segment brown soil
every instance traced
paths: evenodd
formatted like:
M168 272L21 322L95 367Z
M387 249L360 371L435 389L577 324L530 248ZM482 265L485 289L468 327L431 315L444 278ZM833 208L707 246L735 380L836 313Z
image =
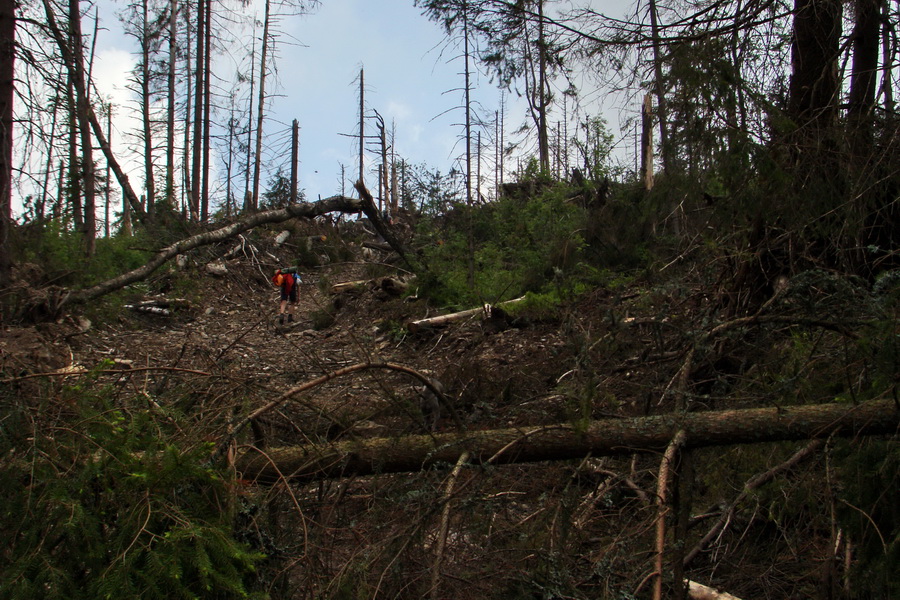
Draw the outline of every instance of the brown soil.
M227 261L225 276L207 274L204 261L184 267L182 274L197 285L182 294L189 303L168 315L146 314L105 301L56 322L27 327L6 327L0 340L0 374L26 398L49 381L54 385L75 382L84 370L101 369L97 379L115 393L146 398L148 410L175 407L197 428L184 434L186 440L221 440L228 432L228 423L269 402L287 389L354 364L380 361L404 365L442 381L459 421L444 413L437 427L483 429L632 416L670 411L689 345L687 332L695 328L706 300L682 282L666 291L646 291L637 283L615 290L600 288L553 313L527 312L515 321L497 323L474 318L410 335L406 323L441 311L424 300L390 294L380 283L384 277L402 272L379 266L392 258L386 253L365 260L356 245L352 259L301 270L303 281L294 323L279 327L276 316L279 296L269 279L276 264L290 264L297 248L275 247L275 232L257 235L256 248ZM647 573L645 558L652 547L656 456L627 460L587 459L578 465L514 465L488 473L468 472L458 483L468 507L455 514L448 538L443 597L493 596L502 588L510 598L551 586L554 573L567 573L565 585L596 590L599 598L631 591ZM390 476L308 485L285 495L272 494L268 507L281 523L272 535L285 564L296 565L281 585L311 590L308 597L339 597L334 588L351 576L359 594L381 582L378 569L401 569L403 574L383 584L400 596L404 585L426 590L436 526L435 497L445 484L446 470L418 475ZM332 380L298 395L271 412L238 442L275 446L367 436L386 436L425 431L413 377L385 370L366 370ZM692 386L698 409L713 407L702 400L703 386L727 385L729 347L720 343L707 360L695 357ZM738 559L735 566L702 563L692 577L715 573L731 592L759 593L757 569ZM176 278L165 268L148 283L151 289L169 289ZM370 281L341 294L331 294L331 284L365 279ZM368 569L367 551L386 550L370 561L376 570L350 573L341 564ZM696 494L724 485L698 477ZM313 538L300 540L296 531L309 529ZM708 463L720 462L722 453L710 453ZM150 299L134 292L128 301Z

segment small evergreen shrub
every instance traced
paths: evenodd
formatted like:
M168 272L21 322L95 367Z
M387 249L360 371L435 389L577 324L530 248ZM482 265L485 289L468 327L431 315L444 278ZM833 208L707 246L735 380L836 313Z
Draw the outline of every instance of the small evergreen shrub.
M112 403L103 389L88 377L77 385L62 389L55 398L48 396L40 414L55 414L56 422L33 425L26 442L21 432L0 431L0 452L5 458L0 467L0 485L11 492L0 496L0 533L7 544L0 565L0 599L91 599L247 598L264 596L253 592L254 572L263 555L236 540L228 512L230 477L209 464L210 449L207 445L187 446L176 440L171 429L175 414L162 419L144 409L128 410L123 402ZM24 411L3 398L5 415Z

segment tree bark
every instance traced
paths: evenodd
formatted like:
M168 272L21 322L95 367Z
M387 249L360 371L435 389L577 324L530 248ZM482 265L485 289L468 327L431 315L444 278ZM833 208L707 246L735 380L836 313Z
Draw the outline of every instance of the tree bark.
M259 206L259 194L261 163L262 142L264 111L267 58L267 48L269 40L270 14L270 0L266 0L261 51L259 82L259 90L257 112L256 135L255 151L253 173L253 190L251 202L253 210L257 210Z
M652 188L654 183L653 158L652 115L652 104L650 94L645 94L642 107L642 119L641 142L640 154L641 160L641 173L645 191L649 192Z
M265 456L251 448L239 452L235 465L240 477L262 484L272 484L286 477L297 480L324 479L356 475L363 476L379 473L414 472L439 463L454 464L463 452L470 452L473 463L514 463L577 459L590 454L594 456L663 451L681 428L685 431L685 448L817 438L897 433L900 422L900 411L891 399L854 405L832 404L691 413L592 422L585 428L564 424L536 427L354 440L340 443L267 449Z
M71 44L71 60L69 64L75 87L75 112L81 144L81 172L84 219L83 230L86 256L92 256L95 250L96 230L95 172L93 158L93 142L91 138L90 115L92 110L88 96L88 82L85 75L83 41L81 25L80 0L69 0L69 35Z
M298 167L299 145L299 122L295 118L292 122L291 169L290 173L291 181L290 203L293 204L297 202L298 198Z
M147 213L151 215L155 212L156 192L153 159L153 129L151 119L152 100L151 95L151 53L150 49L151 39L148 0L142 0L141 6L142 14L142 21L140 29L141 39L141 58L140 103L142 122L144 154L144 164Z
M874 107L880 45L880 31L883 0L855 0L855 20L852 36L853 59L848 104L848 113L851 119L860 120L870 113Z
M197 7L197 24L195 57L194 86L193 125L191 163L191 173L189 207L191 219L196 222L201 219L200 208L200 200L202 180L202 153L203 147L202 136L203 130L204 84L204 59L205 3L211 0L198 0Z
M167 114L166 137L166 180L165 197L168 204L168 209L174 210L177 205L175 198L175 135L176 105L175 98L176 94L177 32L178 0L169 0L169 17L168 46L169 62L167 76Z
M15 91L15 14L16 4L15 0L0 0L0 291L9 287L11 275L11 260L9 242L9 235L12 224L12 211L13 135L13 106ZM0 306L0 321L4 312Z
M788 111L799 127L813 125L811 135L831 125L836 114L836 104L839 87L836 64L839 51L839 41L841 30L841 4L836 0L795 0L791 54L792 70L789 86Z
M212 0L206 0L205 4L204 57L203 82L203 117L202 140L202 177L200 209L201 222L207 223L209 217L209 192L211 143L210 138L211 106L211 55L212 4Z
M668 113L665 82L662 67L662 44L659 30L658 15L656 0L649 0L648 10L651 24L651 36L653 56L654 82L654 92L657 98L657 112L660 134L660 154L664 171L671 167L672 158L668 140Z

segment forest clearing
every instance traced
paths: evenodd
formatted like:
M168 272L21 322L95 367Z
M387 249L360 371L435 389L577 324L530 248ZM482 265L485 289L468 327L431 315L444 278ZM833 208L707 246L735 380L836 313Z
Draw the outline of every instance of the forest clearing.
M423 17L440 24L462 61L461 152L448 174L395 153L402 137L367 100L364 69L359 71L358 173L341 172L337 194L300 189L297 120L283 161L266 161L264 127L276 92L264 90L286 18L313 12L319 2L269 5L252 40L250 93L236 81L227 114L211 57L224 51L219 25L240 12L208 0L129 4L127 25L144 54L134 70L139 176L130 178L107 136L111 110L92 88L89 45L101 34L81 31L87 2L19 4L0 1L0 440L0 598L541 599L890 599L900 596L900 401L899 131L893 91L898 81L897 6L884 0L756 5L739 2L638 4L631 18L612 20L586 5L565 10L549 0L415 1ZM579 90L562 86L578 66L639 103L631 169L615 157L622 147L600 114L580 113L566 121ZM520 141L506 137L502 107L491 117L468 96L478 69L528 100Z

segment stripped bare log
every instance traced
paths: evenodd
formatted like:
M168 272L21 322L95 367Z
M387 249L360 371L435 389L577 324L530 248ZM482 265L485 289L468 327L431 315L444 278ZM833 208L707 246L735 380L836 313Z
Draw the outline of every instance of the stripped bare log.
M489 315L492 307L486 303L484 306L449 314L412 321L407 324L407 328L411 333L415 333L427 328L442 326L454 322L462 320L478 315ZM524 300L524 296L519 298L499 303L497 307L508 307Z
M674 414L637 418L594 421L585 428L564 424L540 427L445 433L359 440L323 445L308 445L268 449L264 457L250 447L237 456L236 467L242 478L267 484L280 480L281 474L297 480L321 479L378 473L414 472L438 463L454 464L463 452L470 452L473 462L482 463L492 456L495 463L508 463L579 459L590 454L594 456L631 454L637 451L662 452L680 429L685 431L685 447L705 447L804 439L824 439L830 435L848 436L896 433L900 424L900 412L892 399L853 404L831 404ZM291 391L255 413L272 408L295 392Z

